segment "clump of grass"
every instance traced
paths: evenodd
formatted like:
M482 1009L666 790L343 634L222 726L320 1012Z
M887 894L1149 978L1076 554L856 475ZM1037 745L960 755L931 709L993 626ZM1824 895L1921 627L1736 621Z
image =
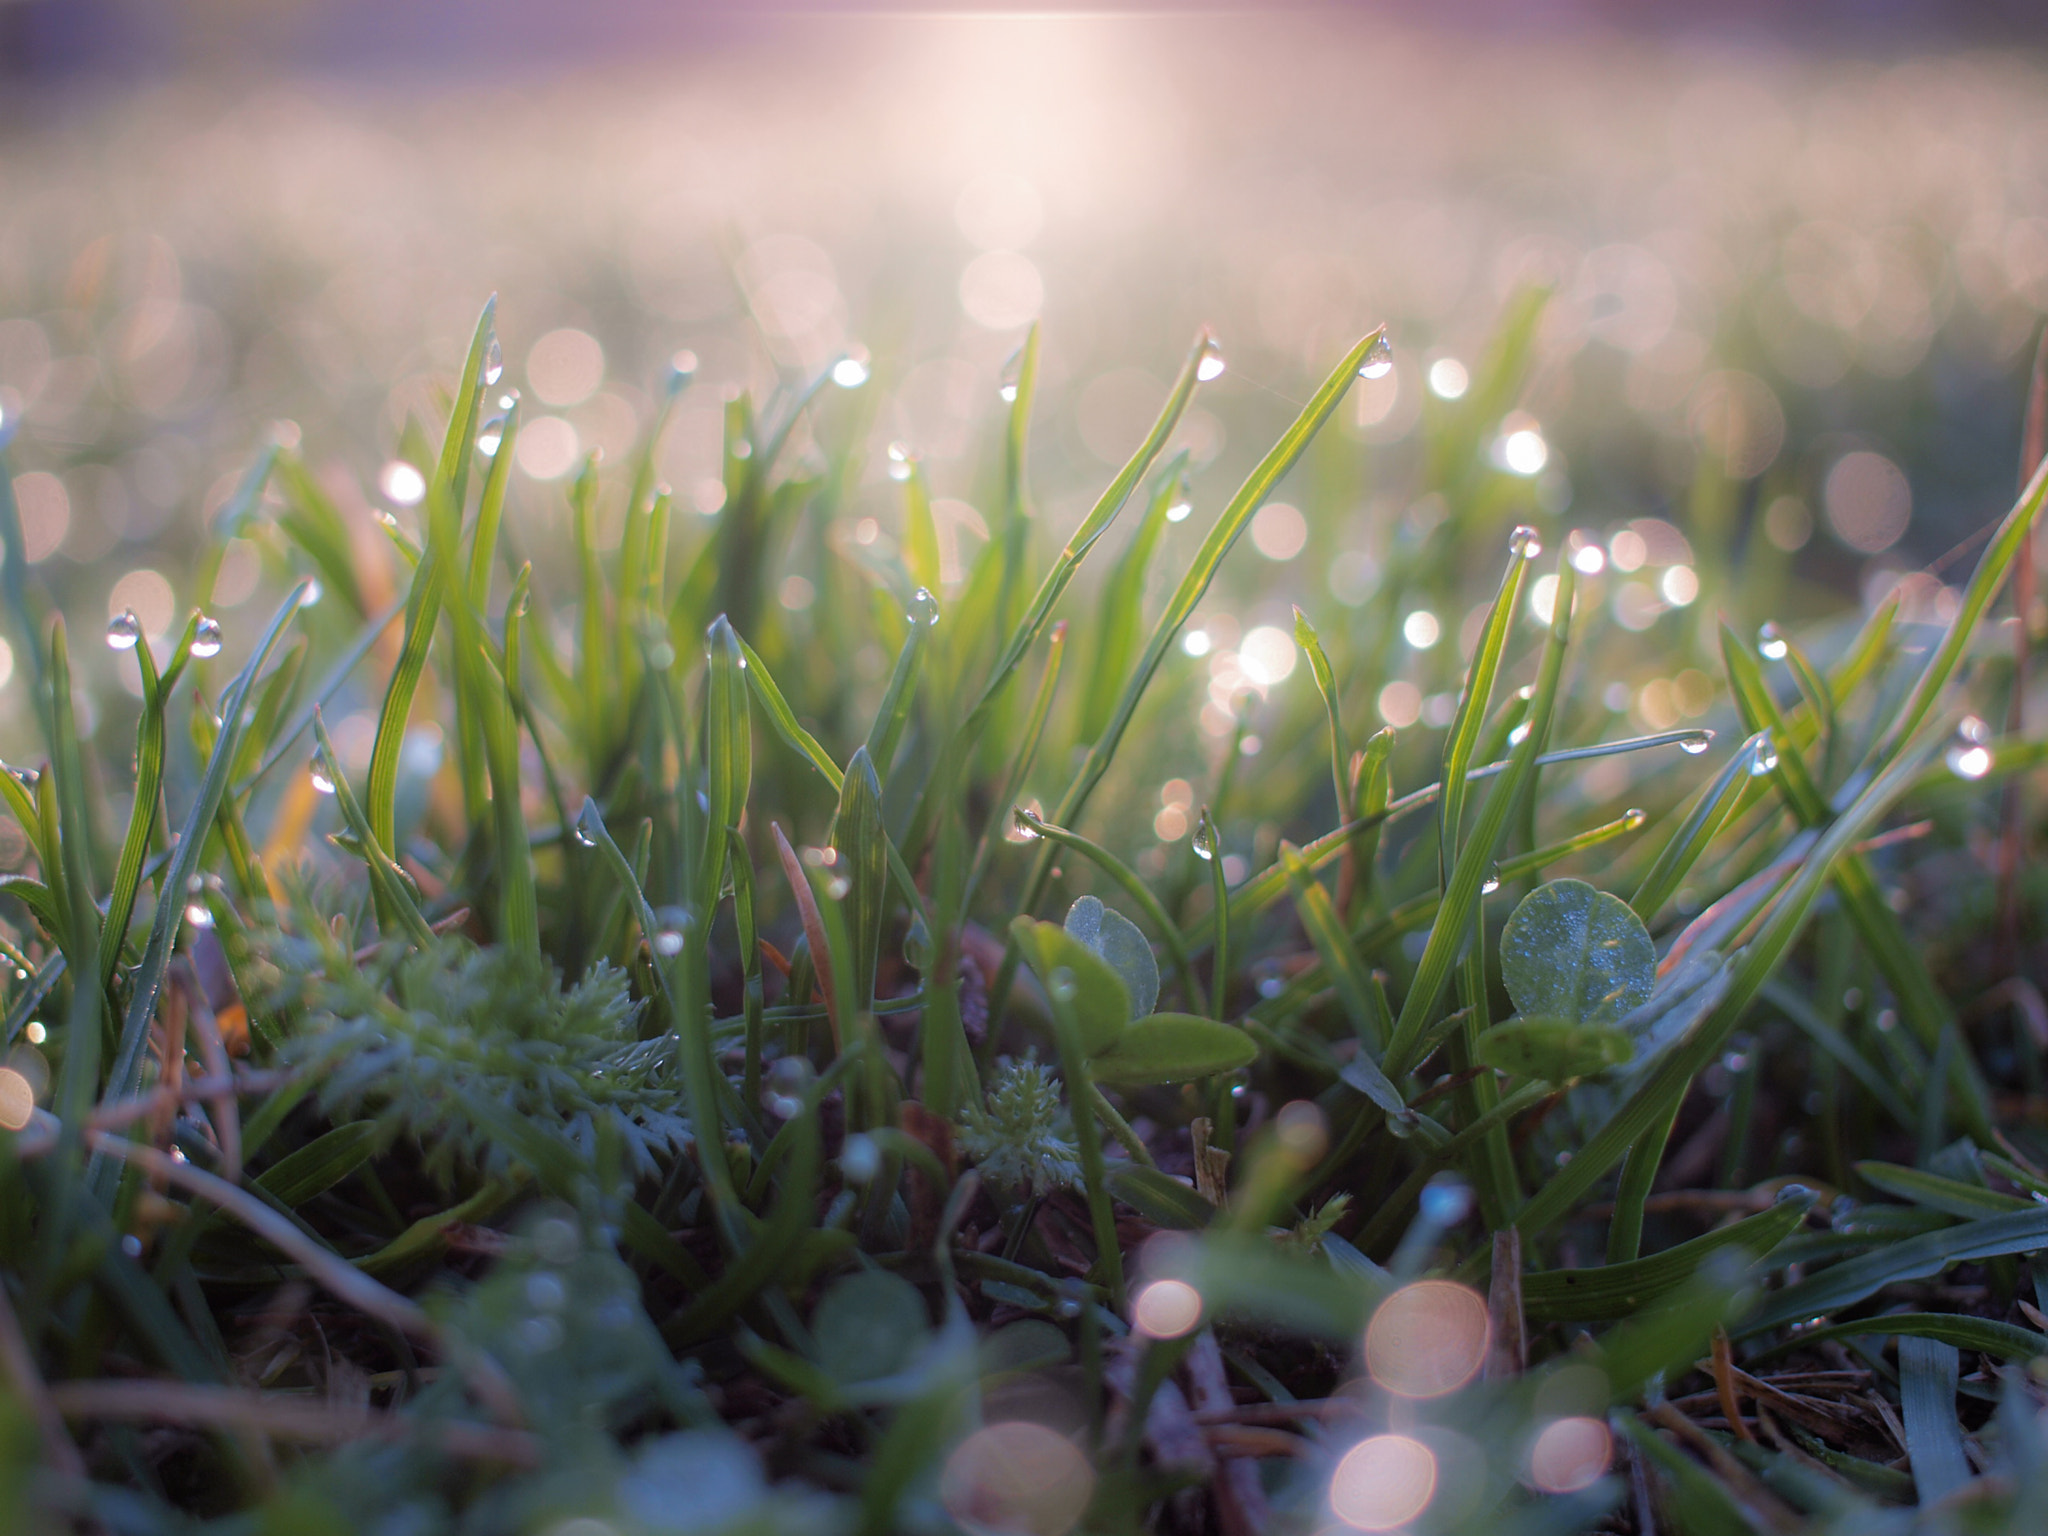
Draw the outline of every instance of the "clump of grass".
M565 548L507 513L518 406L494 418L494 312L485 309L437 446L416 422L396 446L425 487L417 528L389 527L404 598L379 612L341 514L289 449L264 452L228 515L300 579L231 676L201 615L164 657L124 625L142 677L132 804L117 855L74 717L66 631L8 589L46 732L46 766L0 777L36 867L13 882L0 1155L0 1469L12 1508L48 1529L677 1531L1090 1529L1775 1530L1895 1519L1890 1505L1969 1504L1984 1529L2038 1529L2043 1334L2020 1267L2048 1244L2035 993L1972 965L1965 902L1933 925L1894 893L1955 875L1990 801L2044 754L1960 717L2005 685L1986 623L2048 486L2034 473L1939 629L1882 605L1854 632L1721 631L1723 758L1703 726L1615 738L1598 703L1611 635L1585 593L1600 568L1483 449L1516 393L1542 296L1518 299L1465 404L1433 413L1413 484L1445 513L1398 545L1358 618L1295 612L1292 688L1266 640L1258 686L1207 688L1178 646L1244 533L1387 342L1377 331L1344 353L1189 552L1166 535L1192 484L1177 434L1221 352L1197 337L1147 437L1056 551L1026 489L1038 337L1015 360L986 546L948 591L922 466L899 455L896 540L846 544L801 612L771 601L793 528L832 525L860 452L829 372L727 407L724 510L707 530L678 519L649 443L619 472L590 461L568 492ZM1443 726L1367 732L1406 611L1456 612L1481 584ZM1205 698L1236 730L1200 785L1158 781ZM326 718L360 698L375 723L363 762L337 747ZM190 773L166 749L184 679L197 689ZM0 498L8 570L20 569L21 531ZM871 687L845 661L870 646L885 658Z

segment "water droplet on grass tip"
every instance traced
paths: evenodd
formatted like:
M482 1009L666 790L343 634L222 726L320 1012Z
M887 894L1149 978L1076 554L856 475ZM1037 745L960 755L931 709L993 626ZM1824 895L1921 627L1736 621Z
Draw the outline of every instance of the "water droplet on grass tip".
M1391 371L1394 365L1393 351L1387 332L1383 328L1373 340L1358 369L1359 376L1368 380L1383 378Z
M1010 827L1005 830L1005 840L1014 844L1028 843L1038 840L1041 834L1031 824L1042 816L1042 804L1034 797L1013 807Z
M188 649L194 658L206 659L218 655L224 646L222 626L213 618L202 616L197 623Z
M133 650L138 643L142 633L140 621L132 610L125 610L108 622L106 641L110 648L119 651Z
M595 839L580 826L573 828L573 836L576 843L580 846L587 848L592 848L596 846Z
M842 358L832 367L831 374L832 383L843 389L853 389L861 387L869 380L871 370L865 353L858 351Z
M310 782L314 790L321 795L332 795L336 792L334 782L328 775L322 762L316 758L309 767Z
M1177 499L1168 506L1165 513L1166 520L1171 523L1177 523L1185 520L1192 512L1191 502L1184 497Z
M1680 738L1677 743L1681 750L1690 755L1701 755L1707 751L1713 740L1713 732L1709 730L1699 730L1688 734Z
M1771 737L1766 733L1759 742L1749 768L1749 772L1752 777L1763 777L1778 767L1778 755Z
M494 335L488 344L482 364L482 380L487 385L495 385L502 376L504 369L502 348L498 339Z
M928 589L920 586L913 592L910 603L910 617L912 621L922 623L928 626L936 623L940 615L940 608L936 599Z
M1205 861L1213 860L1217 851L1218 841L1217 829L1206 806L1201 811L1191 839L1191 846L1196 855Z
M497 398L497 409L502 412L509 412L518 404L521 398L520 390L514 388L509 388Z
M674 353L670 360L670 388L677 388L693 376L699 365L699 359L693 350L683 349Z
M1758 631L1758 650L1765 659L1775 660L1783 659L1789 652L1789 643L1775 622L1766 622Z
M1217 342L1211 338L1204 341L1196 370L1198 381L1205 382L1211 381L1220 376L1226 371L1227 363Z
M1491 894L1499 890L1501 883L1501 877L1497 865L1488 872L1481 884L1481 894Z
M214 927L214 917L209 907L202 902L195 901L188 904L185 910L185 919L196 928L208 929Z
M907 443L898 440L889 444L887 451L889 478L899 482L908 481L914 472L916 456Z
M479 432L476 445L478 452L487 457L495 457L503 440L505 425L505 417L499 414L484 423Z
M684 936L679 929L671 927L663 927L657 930L652 942L652 947L655 953L664 958L671 958L680 953L684 943Z
M1526 560L1533 560L1541 554L1543 548L1539 531L1528 525L1518 525L1512 532L1510 540L1510 551Z
M1621 819L1623 829L1629 831L1637 830L1647 822L1648 814L1643 808L1628 808Z
M1018 395L1023 361L1023 349L1019 348L1006 359L999 373L999 396L1004 403L1014 403Z
M318 604L324 595L324 588L317 579L308 579L303 588L299 603L300 608L309 608Z

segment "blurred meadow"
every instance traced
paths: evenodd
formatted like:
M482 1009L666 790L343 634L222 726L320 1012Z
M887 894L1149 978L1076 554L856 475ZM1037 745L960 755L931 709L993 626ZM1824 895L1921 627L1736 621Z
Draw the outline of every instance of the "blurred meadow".
M0 1049L0 1504L28 1488L57 1531L619 1532L1774 1531L2036 1530L2048 1516L2048 1245L2040 677L2032 540L2048 394L2034 359L2048 305L2048 57L2015 7L1823 7L1799 16L1483 5L1432 25L1396 10L1022 16L567 12L332 7L0 6L0 591Z
M1345 338L1387 322L1398 364L1357 396L1261 525L1200 616L1212 648L1172 681L1189 702L1153 740L1193 768L1243 700L1229 681L1202 722L1203 678L1230 679L1244 635L1286 622L1289 604L1382 644L1381 582L1399 566L1436 645L1389 656L1387 719L1440 724L1500 530L1522 517L1603 543L1648 518L1587 591L1610 616L1611 702L1646 729L1706 715L1706 686L1668 664L1723 611L1742 625L1851 611L1979 529L2010 489L2027 348L2048 299L2048 105L2039 61L2003 50L1873 59L1759 43L1593 34L1442 32L1314 14L1282 17L767 19L655 62L470 71L24 85L0 150L0 384L33 576L79 624L132 608L159 637L194 604L223 619L232 657L293 570L259 510L213 575L201 541L266 437L282 435L351 524L366 584L388 589L392 562L370 519L396 507L377 480L407 418L435 420L482 296L498 291L507 374L528 398L507 538L536 556L566 535L565 485L588 448L619 461L648 424L672 354L694 352L698 374L658 449L659 472L708 530L720 507L722 398L798 376L851 349L877 373L816 430L858 436L850 481L771 552L791 639L831 568L901 537L887 444L922 457L956 582L995 490L1000 368L1032 318L1045 327L1031 493L1047 544L1068 533L1155 413L1187 335L1210 324L1230 364L1182 426L1197 507L1236 482ZM1534 432L1487 511L1486 559L1429 532L1444 510L1420 495L1418 421L1458 395L1507 309L1530 284L1548 287L1526 390L1489 433ZM19 689L0 692L0 751L30 730ZM82 679L140 686L129 658L81 658ZM1238 675L1255 685L1293 665L1278 644ZM852 659L877 694L886 660L873 650Z

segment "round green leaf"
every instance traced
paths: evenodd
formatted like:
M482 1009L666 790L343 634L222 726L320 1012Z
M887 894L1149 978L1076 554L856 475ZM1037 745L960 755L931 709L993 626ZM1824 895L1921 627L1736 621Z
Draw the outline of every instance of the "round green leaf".
M821 1367L844 1386L886 1378L907 1369L929 1333L929 1317L923 1297L911 1282L889 1271L869 1270L847 1276L830 1286L813 1312L811 1323Z
M1585 1025L1610 1023L1648 1000L1655 984L1655 948L1641 920L1624 901L1573 878L1548 882L1522 900L1504 927L1500 944L1502 975L1508 992L1521 1016Z
M1093 895L1084 895L1074 902L1065 919L1064 929L1107 962L1124 984L1130 1000L1130 1016L1134 1018L1148 1014L1155 1008L1159 990L1158 966L1151 945L1134 923Z
M1076 990L1072 1003L1084 1053L1091 1056L1113 1044L1131 1017L1128 991L1109 963L1072 934L1051 923L1020 917L1011 926L1021 951L1042 984L1049 984L1054 973L1062 968L1073 974Z
M1478 1038L1476 1056L1481 1063L1520 1075L1560 1083L1595 1074L1631 1059L1634 1045L1626 1033L1604 1025L1578 1024L1559 1018L1514 1019L1485 1032Z
M1241 1029L1194 1015L1159 1012L1132 1022L1107 1050L1091 1058L1090 1069L1097 1082L1117 1086L1140 1086L1186 1082L1249 1065L1257 1056L1257 1042Z

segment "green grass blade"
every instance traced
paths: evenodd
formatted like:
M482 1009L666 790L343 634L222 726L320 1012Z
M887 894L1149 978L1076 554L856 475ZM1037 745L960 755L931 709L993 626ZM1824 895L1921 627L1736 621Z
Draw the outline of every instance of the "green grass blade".
M1957 1413L1959 1358L1956 1346L1939 1339L1909 1334L1899 1339L1901 1415L1916 1489L1921 1506L1933 1505L1972 1480L1974 1476Z
M734 632L744 662L748 685L767 716L770 726L781 739L814 767L830 786L836 796L841 790L844 774L830 755L799 722L768 669L754 650Z
M1682 1094L1694 1076L1715 1059L1752 1000L1783 959L1838 862L1905 791L1942 742L1931 737L1900 756L1844 810L1808 854L1791 882L1780 892L1765 923L1737 960L1728 991L1705 1019L1663 1055L1626 1102L1532 1198L1516 1221L1526 1236L1541 1232L1564 1216Z
M1056 824L1073 826L1115 754L1147 688L1178 633L1209 588L1225 558L1254 515L1307 448L1351 386L1367 354L1385 332L1377 329L1351 348L1240 487L1212 527L1162 613L1101 737L1094 743L1051 817ZM1039 903L1052 865L1050 848L1036 859L1020 905L1027 912ZM1191 378L1203 351L1199 346L1184 377Z
M705 769L709 804L696 900L699 910L708 913L716 906L724 881L728 828L738 828L752 782L751 723L746 682L741 674L747 663L733 629L722 614L710 627L707 637L709 658L705 699Z
M1734 813L1752 777L1751 769L1769 740L1760 730L1739 747L1715 779L1703 790L1679 828L1672 834L1629 902L1645 923L1652 922L1676 893L1684 879Z
M333 788L337 807L360 849L381 910L390 913L415 946L428 951L434 946L434 936L411 891L409 881L386 848L376 838L346 778L338 754L324 728L324 721L316 715L314 726L322 768Z
M220 732L209 758L196 796L160 882L161 893L144 954L131 979L130 1001L107 1089L110 1096L121 1097L133 1092L139 1082L143 1049L186 903L181 898L196 871L211 827L220 812L228 789L229 773L246 726L244 709L257 679L290 619L298 612L308 587L301 581L284 599L244 666L222 698Z
M1347 820L1352 811L1346 780L1347 748L1341 721L1338 692L1333 670L1315 629L1303 610L1297 604L1293 609L1295 639L1308 658L1315 683L1324 702L1327 720L1333 783L1338 819Z
M166 714L170 691L183 669L197 621L196 613L177 640L167 672L160 678L146 637L137 642L135 654L143 676L144 694L137 730L135 790L128 827L116 867L99 944L100 982L103 988L113 980L133 912L159 804L165 758Z
M1327 892L1316 881L1294 845L1282 841L1279 853L1302 925L1316 949L1363 1050L1375 1062L1383 1056L1392 1030L1392 1020L1384 1017L1379 994L1349 941Z
M1093 662L1084 691L1077 727L1077 740L1091 741L1097 738L1110 718L1118 690L1136 655L1142 630L1145 584L1174 507L1185 507L1188 450L1182 449L1167 461L1155 483L1151 497L1130 542L1105 581L1098 609L1100 616L1092 647Z
M934 603L924 614L914 611L908 617L907 633L864 744L878 775L887 775L911 716L927 643L937 615ZM917 607L932 603L929 592L921 587L913 602Z

